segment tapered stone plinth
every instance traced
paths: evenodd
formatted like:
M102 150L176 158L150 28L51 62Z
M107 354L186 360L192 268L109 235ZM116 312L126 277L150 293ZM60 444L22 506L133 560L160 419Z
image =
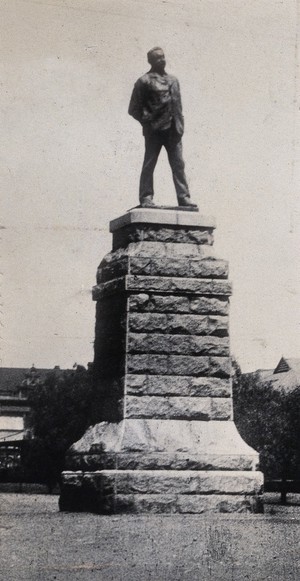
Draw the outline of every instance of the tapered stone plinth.
M97 273L97 284L92 293L97 304L94 365L100 423L90 427L81 440L75 443L68 452L59 507L64 510L89 510L100 513L131 512L178 512L183 513L261 511L263 476L257 469L259 455L240 438L233 421L228 323L229 298L231 293L227 262L214 256L213 241L214 220L189 211L137 208L110 223L114 249L102 261Z

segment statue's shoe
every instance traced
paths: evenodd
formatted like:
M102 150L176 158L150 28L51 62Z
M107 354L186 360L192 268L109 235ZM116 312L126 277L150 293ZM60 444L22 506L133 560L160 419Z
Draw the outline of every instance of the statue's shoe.
M150 199L148 200L143 200L145 201L141 202L140 207L145 208L152 208L156 207L155 203L151 200Z
M192 202L190 198L183 198L183 199L179 201L179 207L183 206L186 207L197 207L197 204Z

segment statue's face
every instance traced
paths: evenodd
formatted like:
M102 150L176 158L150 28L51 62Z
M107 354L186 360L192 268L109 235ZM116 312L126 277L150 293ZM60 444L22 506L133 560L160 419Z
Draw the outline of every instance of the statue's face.
M164 72L164 71L166 64L165 56L163 50L159 49L160 50L157 50L151 54L151 62L152 68L158 72Z

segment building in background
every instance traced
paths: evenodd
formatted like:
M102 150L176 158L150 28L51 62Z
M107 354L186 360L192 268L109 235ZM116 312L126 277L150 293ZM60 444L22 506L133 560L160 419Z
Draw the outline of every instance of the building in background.
M265 370L259 369L254 373L258 374L259 378L262 382L271 383L274 389L279 389L283 390L287 393L294 391L298 387L300 387L300 358L286 358L282 357L277 365L274 370ZM243 375L252 375L248 373Z
M27 419L30 409L28 402L28 396L32 387L42 382L50 369L41 369L37 370L34 365L30 369L22 368L0 368L0 443L18 441L23 439L29 435L30 431Z

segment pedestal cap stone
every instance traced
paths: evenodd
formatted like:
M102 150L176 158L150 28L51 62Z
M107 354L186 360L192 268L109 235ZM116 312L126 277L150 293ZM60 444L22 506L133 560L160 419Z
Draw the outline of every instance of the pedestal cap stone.
M216 229L216 222L214 217L210 216L205 216L197 212L193 212L177 210L139 208L135 208L110 222L110 232L113 233L123 227L133 224L144 224L171 225L194 227L198 227L212 229Z
M113 234L113 251L119 248L126 247L129 243L142 241L171 243L176 244L180 243L195 244L202 244L213 245L213 232L215 228L215 219L210 216L204 216L195 211L183 211L179 209L147 208L134 208L118 218L110 222L110 230Z

